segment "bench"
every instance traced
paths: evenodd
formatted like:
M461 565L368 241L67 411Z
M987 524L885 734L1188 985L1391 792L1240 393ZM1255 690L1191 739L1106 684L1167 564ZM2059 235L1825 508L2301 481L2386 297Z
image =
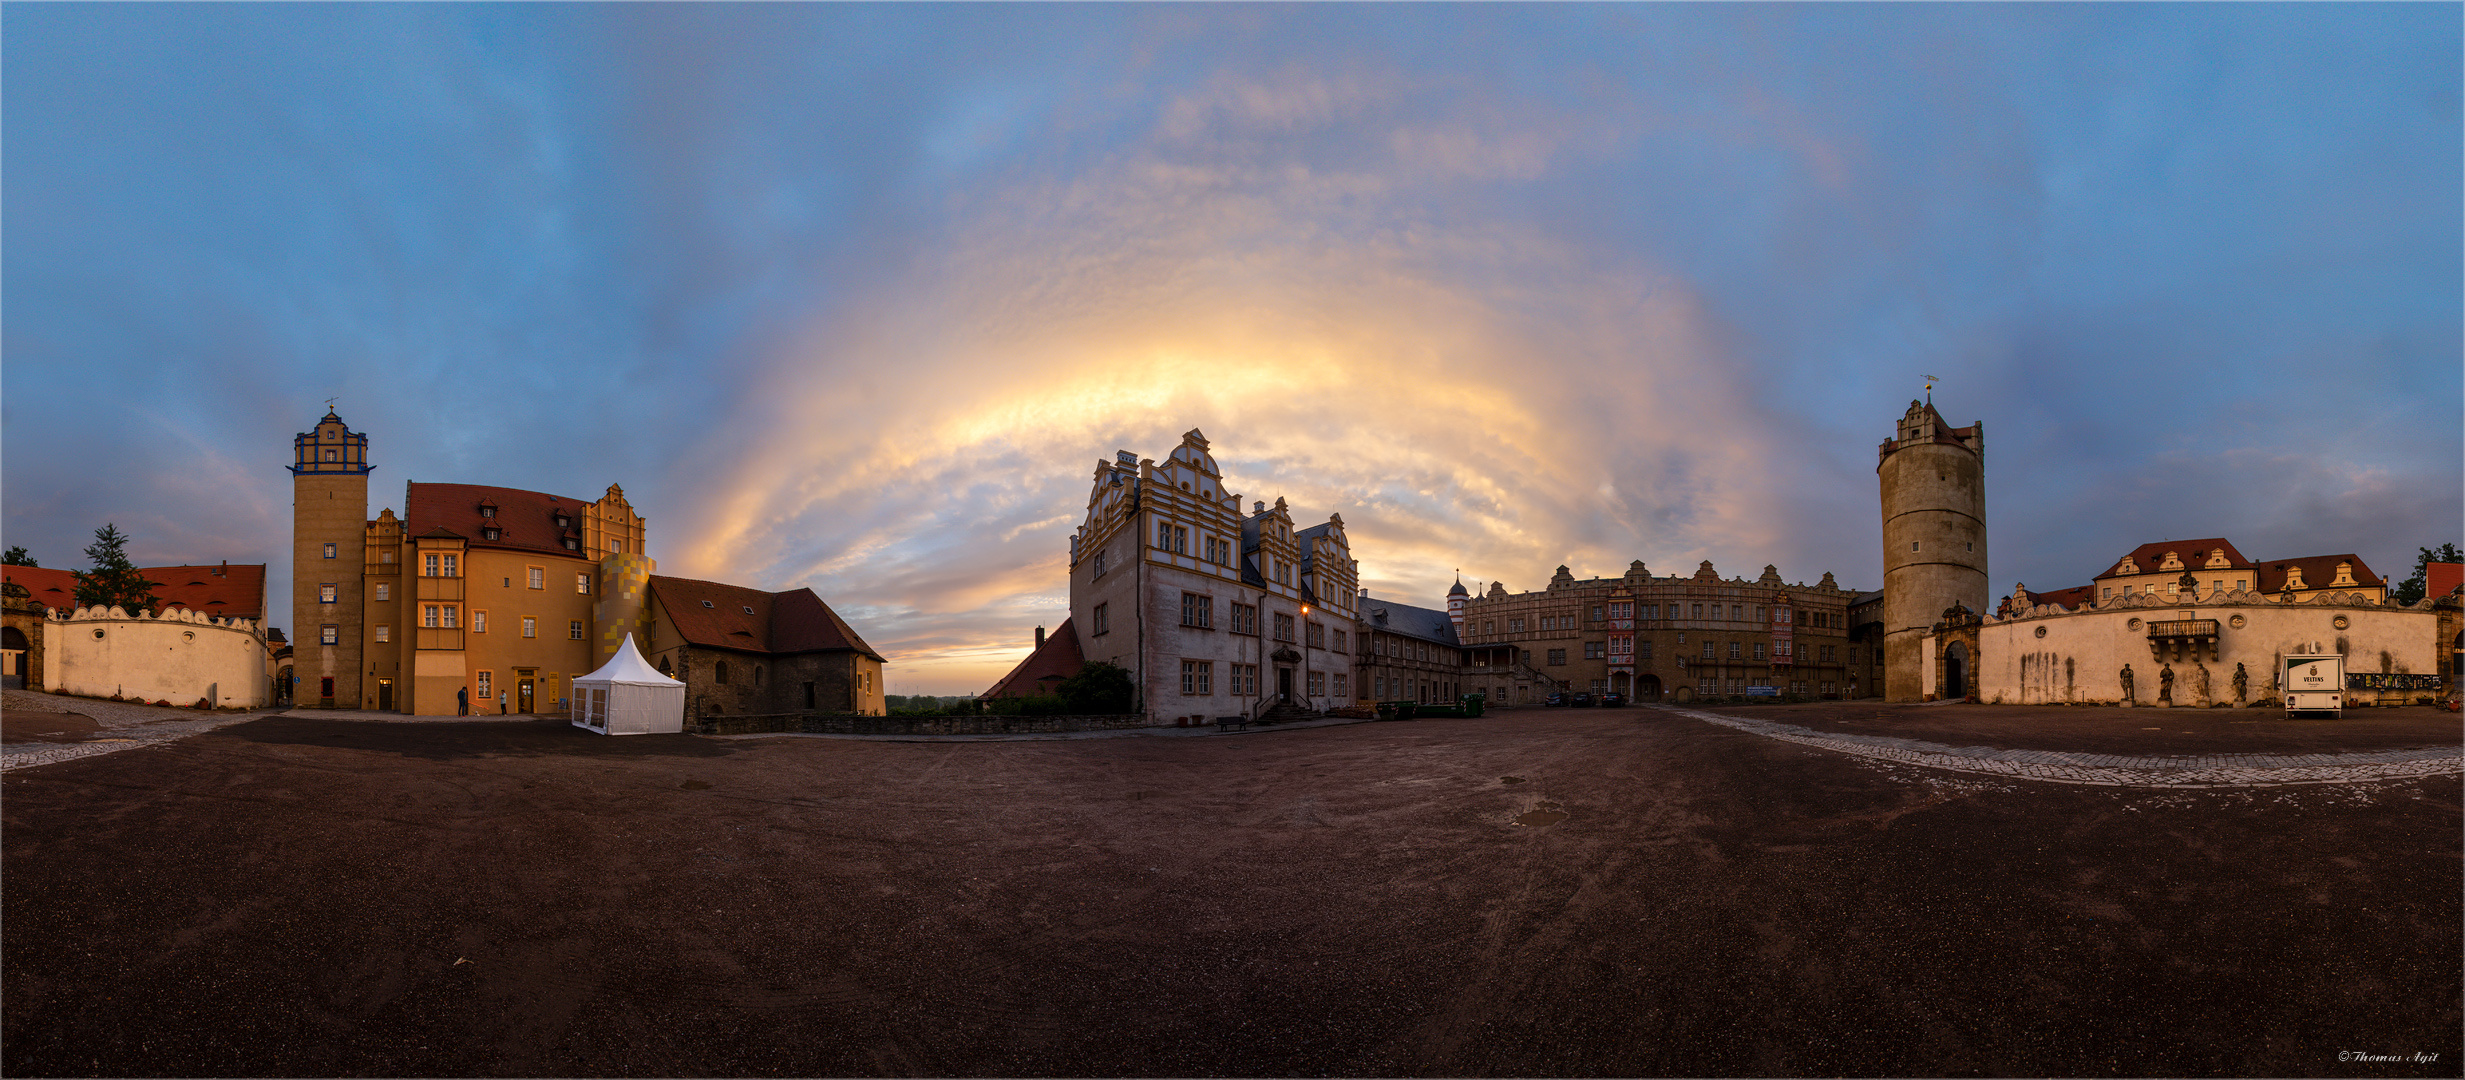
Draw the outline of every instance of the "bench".
M1216 725L1220 731L1227 730L1245 730L1251 722L1247 716L1237 715L1215 717Z

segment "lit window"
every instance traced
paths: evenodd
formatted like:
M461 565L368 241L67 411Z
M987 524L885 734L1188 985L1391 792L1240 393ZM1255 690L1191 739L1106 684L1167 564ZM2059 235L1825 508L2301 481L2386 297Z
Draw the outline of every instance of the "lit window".
M334 645L338 643L338 626L334 624L326 624L321 627L320 634L320 643L326 645Z
M374 585L374 597L375 601L388 601L390 597L390 583L379 582Z
M608 540L610 553L619 554L624 554L626 547L626 541L620 538Z
M373 629L373 640L380 643L390 642L390 627L385 624L377 624Z
M337 603L338 585L331 583L326 583L319 586L318 594L320 603Z
M527 568L527 587L533 589L544 589L544 568L534 566Z
M337 544L330 542L322 544L322 557L328 559L333 559L337 557Z
M487 633L488 619L488 612L484 610L473 610L470 629L474 633Z
M576 574L576 586L578 594L586 594L590 592L591 579L589 574Z
M521 619L522 637L527 638L536 638L536 619L532 617L525 617Z
M580 620L569 621L569 639L574 640L585 640L584 624Z

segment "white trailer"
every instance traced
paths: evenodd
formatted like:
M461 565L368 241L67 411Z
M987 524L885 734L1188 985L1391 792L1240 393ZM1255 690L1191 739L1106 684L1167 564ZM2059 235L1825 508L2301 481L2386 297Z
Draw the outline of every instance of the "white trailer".
M2288 714L2325 711L2332 717L2340 717L2345 687L2344 656L2332 654L2297 654L2284 656L2277 680L2277 686Z

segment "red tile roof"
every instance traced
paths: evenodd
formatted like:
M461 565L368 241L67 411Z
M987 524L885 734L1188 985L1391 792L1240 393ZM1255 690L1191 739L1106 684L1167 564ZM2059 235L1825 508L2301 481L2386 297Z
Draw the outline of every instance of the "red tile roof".
M34 602L55 610L70 611L75 609L74 597L77 584L75 575L71 570L9 565L0 568L0 578L28 589Z
M2093 597L2094 586L2081 586L2044 592L2021 589L2031 606L2048 605L2059 605L2067 609L2076 610L2089 603ZM2011 615L2011 597L2006 595L1998 605L1997 615Z
M149 581L157 583L152 590L164 607L181 606L210 615L263 619L266 564L225 564L209 566L140 567L139 572ZM5 579L27 588L36 602L57 610L75 610L76 575L71 570L20 566L5 566Z
M2426 596L2434 599L2443 597L2465 585L2465 563L2430 562L2425 566Z
M1034 650L1006 675L983 694L985 698L1030 696L1052 692L1060 681L1078 673L1085 663L1072 621L1066 618L1058 628L1048 634L1043 645Z
M592 501L494 486L407 482L404 508L405 535L431 535L440 528L469 541L474 546L550 552L588 558L587 550L566 548L564 541L569 534L579 545L583 538L584 510ZM570 526L561 530L555 523L555 516L560 510L570 519ZM488 540L483 530L492 526L502 530L498 539ZM496 507L494 519L482 517L483 503Z
M853 651L879 661L884 659L808 588L775 593L722 583L653 575L649 582L672 626L688 643L747 652L778 654L830 651Z
M2185 571L2204 572L2210 569L2204 565L2212 551L2222 550L2232 569L2252 569L2256 565L2246 558L2228 541L2222 538L2205 538L2142 544L2126 556L2141 574L2170 574L2176 576ZM2184 565L2184 570L2159 571L2167 552L2174 552ZM2116 559L2107 569L2095 576L2102 578L2115 576L2125 559Z
M2325 590L2335 578L2337 563L2351 562L2353 586L2340 586L2339 589L2379 587L2385 585L2356 554L2344 554L2315 556L2271 561L2259 567L2258 591L2275 592L2282 590L2288 577L2288 568L2298 566L2301 571L2303 590Z

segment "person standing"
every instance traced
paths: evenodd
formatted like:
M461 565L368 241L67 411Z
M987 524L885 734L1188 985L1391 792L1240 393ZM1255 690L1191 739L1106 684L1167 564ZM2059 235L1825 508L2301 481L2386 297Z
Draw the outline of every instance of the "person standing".
M469 695L467 686L457 690L458 716L469 716Z

